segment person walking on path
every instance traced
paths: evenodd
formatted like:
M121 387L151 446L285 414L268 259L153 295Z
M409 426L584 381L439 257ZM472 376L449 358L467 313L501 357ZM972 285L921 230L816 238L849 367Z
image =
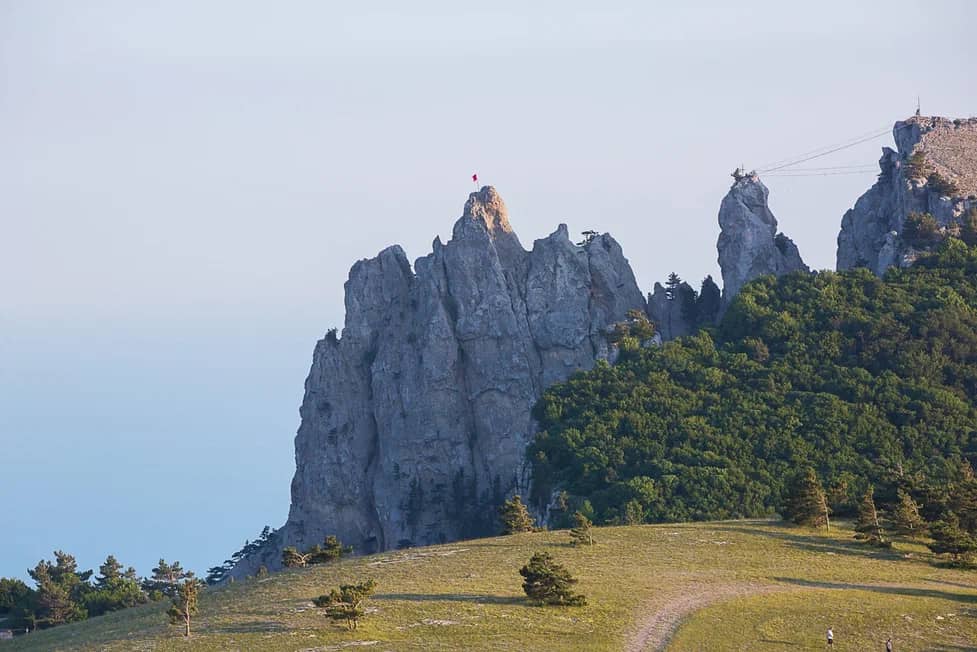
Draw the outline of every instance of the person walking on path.
M893 652L893 646L891 637L886 640L885 648L886 652Z
M829 627L827 631L827 643L829 646L833 646L834 638L833 630Z

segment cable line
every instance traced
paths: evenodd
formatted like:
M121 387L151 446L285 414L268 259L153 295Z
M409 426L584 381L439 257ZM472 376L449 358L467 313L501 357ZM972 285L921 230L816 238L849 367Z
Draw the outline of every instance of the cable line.
M883 132L871 136L865 137L820 153L798 159L794 161L762 170L757 171L761 173L767 173L786 168L840 151L862 143L870 141L884 136L887 132Z
M794 156L770 162L758 169L761 170L768 170L773 168L782 164L793 162L800 158L823 152L830 149L843 146L848 144L854 140L858 140L869 137L876 137L888 131L889 127L880 127L875 129L836 143L830 144L794 155Z
M874 172L874 170L848 171L826 172L800 173L794 173L789 170L787 171L765 175L772 177L804 177L827 176L862 174L868 174Z
M889 127L883 127L842 142L807 151L790 158L779 160L755 171L766 174L781 170L788 171L796 165L828 155L884 136L892 131ZM911 128L914 123L908 123L898 128ZM835 166L840 169L846 166ZM812 171L817 168L808 168ZM854 168L855 166L848 166Z

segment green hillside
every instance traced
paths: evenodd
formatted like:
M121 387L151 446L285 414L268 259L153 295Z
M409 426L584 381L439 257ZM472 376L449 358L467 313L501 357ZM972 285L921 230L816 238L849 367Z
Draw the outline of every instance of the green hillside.
M936 253L903 270L893 270L882 280L864 270L760 278L743 288L718 326L658 347L640 349L635 338L623 338L621 360L613 366L602 364L546 391L535 411L542 428L531 448L537 506L545 506L554 488L567 491L568 514L581 507L599 523L652 522L757 517L780 512L791 478L811 466L827 488L835 514L848 514L871 482L882 505L894 503L899 488L913 495L931 521L946 516L949 484L966 480L977 453L977 251L952 238Z
M319 651L345 649L396 650L586 650L657 649L674 634L673 650L740 650L822 649L824 630L830 625L847 649L873 649L891 635L901 650L963 650L977 640L977 579L973 572L937 567L923 545L902 542L885 552L854 542L848 530L823 534L764 521L732 521L711 523L598 528L596 547L570 547L566 531L531 533L347 559L329 565L300 569L203 592L192 639L184 640L179 627L167 625L162 602L39 632L0 645L3 650L220 650ZM574 573L590 604L584 607L538 607L527 604L517 570L537 550L547 550ZM379 584L368 614L354 633L328 621L310 601L338 583L373 578Z

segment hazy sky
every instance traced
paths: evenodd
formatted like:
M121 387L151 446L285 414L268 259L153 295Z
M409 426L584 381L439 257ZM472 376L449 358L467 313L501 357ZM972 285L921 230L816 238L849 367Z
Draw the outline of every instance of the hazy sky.
M653 3L502 2L63 2L0 0L0 502L3 506L0 575L18 575L57 547L73 552L90 568L112 552L144 574L161 555L202 571L225 558L265 525L280 526L287 514L297 412L314 342L343 319L342 286L352 262L399 242L412 258L426 254L435 235L446 238L471 188L471 172L499 189L526 248L565 221L573 231L608 230L621 242L645 291L672 270L693 281L716 274L716 213L736 165L757 166L884 127L911 114L920 95L923 113L965 117L977 113L977 5L967 2L779 2ZM862 175L768 179L773 211L812 267L832 267L840 216L875 179L871 172ZM818 161L823 166L875 163L887 136Z

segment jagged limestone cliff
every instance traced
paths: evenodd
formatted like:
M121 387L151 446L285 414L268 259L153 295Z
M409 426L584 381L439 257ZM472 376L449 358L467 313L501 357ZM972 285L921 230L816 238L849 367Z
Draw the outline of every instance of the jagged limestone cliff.
M801 258L797 247L789 237L777 231L777 221L768 206L768 190L755 173L738 177L721 203L718 219L721 231L717 244L719 264L721 268L723 281L723 300L727 304L747 282L765 274L781 275L800 270L810 271Z
M879 162L880 170L879 180L844 215L838 239L837 267L840 271L864 265L881 276L890 265L905 266L912 263L917 254L912 242L902 236L907 215L914 212L931 214L941 227L952 227L969 208L977 205L977 118L954 120L940 117L916 116L895 124L893 134L897 150L886 147Z
M275 569L282 545L311 546L332 533L362 552L451 540L487 532L494 508L507 493L529 490L525 450L536 431L530 412L544 388L609 355L606 328L646 304L620 247L610 235L599 235L582 247L571 243L565 224L526 251L512 230L503 201L494 188L485 187L470 196L447 244L435 239L432 253L416 261L413 271L402 249L396 245L354 265L345 287L346 321L340 338L333 332L317 344L301 410L301 423L295 442L296 464L288 522L274 538L275 548L234 570L240 576L261 562Z

